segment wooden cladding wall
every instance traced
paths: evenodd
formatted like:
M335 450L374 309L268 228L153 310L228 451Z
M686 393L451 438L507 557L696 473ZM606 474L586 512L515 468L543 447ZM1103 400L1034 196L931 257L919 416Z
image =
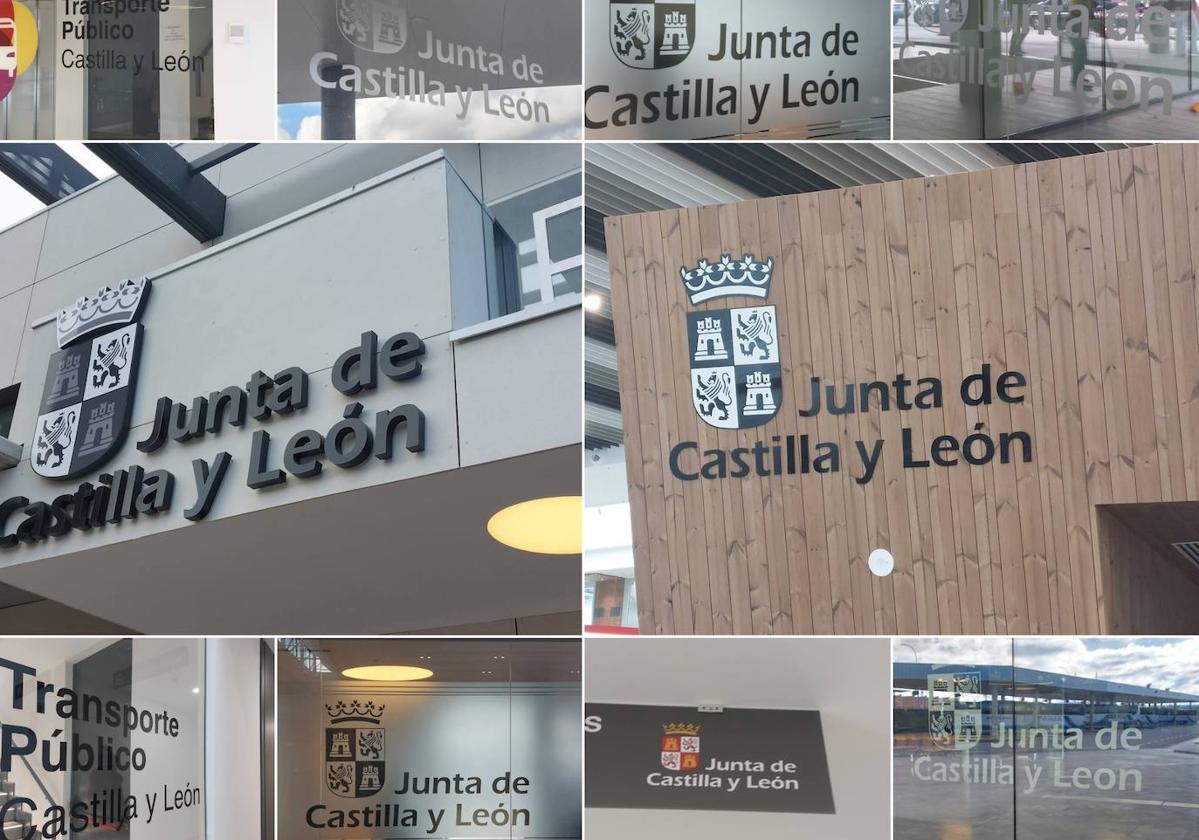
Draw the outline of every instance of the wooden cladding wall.
M1001 633L1103 633L1112 625L1111 606L1129 603L1129 593L1105 592L1105 584L1177 589L1199 617L1199 578L1181 566L1105 577L1106 553L1130 542L1099 538L1097 504L1199 500L1199 319L1195 275L1199 254L1199 146L1157 145L958 175L607 219L607 229L641 626L644 633ZM700 420L690 398L687 311L773 303L778 314L783 389L780 413L766 426L741 431L715 429ZM840 443L843 463L840 473L680 481L669 470L668 453L679 440L727 450L791 434ZM867 412L800 418L814 375L830 385L892 380L901 372L911 379L936 375L944 382L944 404L935 410L881 411L875 394ZM899 437L906 425L925 454L935 435L968 436L980 421L991 438L1016 429L1032 435L1033 461L905 469ZM725 299L692 306L679 279L679 268L746 252L776 261L769 300ZM970 407L956 396L959 382L984 364L1028 375L1024 403ZM886 441L873 481L858 485L850 458L854 441ZM1196 632L1146 612L1121 610L1120 629L1132 632ZM894 573L878 578L866 567L868 552L880 546L895 554ZM1147 552L1145 564L1175 561Z

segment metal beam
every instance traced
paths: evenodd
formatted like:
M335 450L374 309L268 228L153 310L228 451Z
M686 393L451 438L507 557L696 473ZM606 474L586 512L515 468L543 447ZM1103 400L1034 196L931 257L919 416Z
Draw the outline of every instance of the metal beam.
M223 234L225 216L226 196L201 174L192 170L191 164L170 145L163 143L88 143L87 147L200 242L207 242Z
M95 182L98 178L56 144L46 143L0 143L0 171L44 204L49 205Z
M194 173L203 172L258 145L257 143L241 143L239 144L226 144L218 147L213 151L192 161L189 166L190 170Z

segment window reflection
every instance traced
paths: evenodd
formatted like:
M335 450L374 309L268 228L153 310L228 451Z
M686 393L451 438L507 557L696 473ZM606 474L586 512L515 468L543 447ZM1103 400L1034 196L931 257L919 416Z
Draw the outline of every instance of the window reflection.
M963 639L900 639L895 641L893 670L895 837L1035 838L1057 836L1128 838L1144 836L1172 840L1194 837L1194 811L1199 805L1199 680L1193 665L1199 658L1199 639L1090 639L1065 638Z
M1197 102L1195 50L1199 33L1194 4L1188 0L894 0L892 7L896 139L953 139L1027 137L1162 139L1195 137L1195 117L1189 107Z

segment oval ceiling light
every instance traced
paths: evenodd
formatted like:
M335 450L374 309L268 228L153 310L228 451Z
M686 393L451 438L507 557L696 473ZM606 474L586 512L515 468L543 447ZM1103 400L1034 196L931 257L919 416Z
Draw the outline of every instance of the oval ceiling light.
M347 678L359 680L397 682L427 679L433 675L433 671L422 667L403 665L369 665L349 668L342 671L342 675Z
M582 553L582 496L561 496L528 500L502 509L491 517L487 524L487 531L494 540L513 548L534 553L568 555Z

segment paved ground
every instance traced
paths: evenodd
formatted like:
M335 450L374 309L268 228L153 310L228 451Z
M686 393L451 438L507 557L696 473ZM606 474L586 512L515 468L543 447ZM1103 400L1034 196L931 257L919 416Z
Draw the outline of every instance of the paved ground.
M1078 750L1061 755L1063 778L1070 779L1078 768L1110 770L1114 780L1124 773L1128 789L1103 791L1081 787L1056 787L1052 781L1054 753L1018 754L1015 767L1015 785L925 781L914 777L914 764L923 755L937 762L955 762L954 754L899 750L894 758L895 840L1012 840L1013 836L1019 840L1195 840L1199 835L1199 755L1180 753L1174 748L1195 735L1195 727L1146 730L1144 748L1134 751ZM993 753L1000 765L1011 766L1010 751ZM1028 773L1043 768L1035 786L1029 793ZM993 754L985 750L971 753L977 761ZM1140 771L1140 789L1136 791L1133 771Z

